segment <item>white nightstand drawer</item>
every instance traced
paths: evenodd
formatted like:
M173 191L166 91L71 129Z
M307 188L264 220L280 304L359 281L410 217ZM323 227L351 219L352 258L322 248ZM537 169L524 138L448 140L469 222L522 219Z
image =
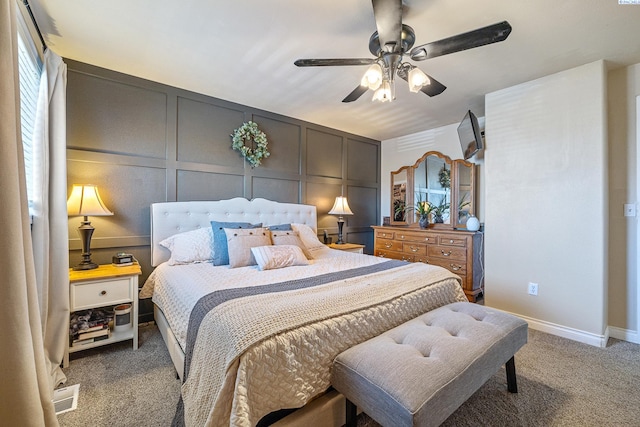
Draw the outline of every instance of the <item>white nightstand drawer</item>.
M131 294L131 280L127 278L116 279L86 283L75 283L71 285L70 299L71 311L75 310L112 305L132 301L133 297Z

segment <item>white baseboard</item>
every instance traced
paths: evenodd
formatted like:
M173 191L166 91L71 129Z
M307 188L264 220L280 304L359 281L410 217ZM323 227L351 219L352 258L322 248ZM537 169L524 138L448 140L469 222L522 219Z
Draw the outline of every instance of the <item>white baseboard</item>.
M611 337L614 338L638 344L640 344L640 335L637 331L633 331L626 329L615 327L610 326L609 328Z
M609 337L609 329L608 327L604 335L600 335L553 323L528 317L526 316L515 313L508 313L523 319L528 323L530 328L536 330L587 344L599 347L606 347L606 344Z

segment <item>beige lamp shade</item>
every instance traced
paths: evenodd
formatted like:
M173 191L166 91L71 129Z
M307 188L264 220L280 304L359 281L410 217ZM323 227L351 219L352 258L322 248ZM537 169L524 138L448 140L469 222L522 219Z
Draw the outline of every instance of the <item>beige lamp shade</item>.
M109 216L114 214L105 205L101 199L96 185L75 185L74 183L71 194L67 202L68 216Z
M328 213L334 215L338 215L338 239L337 244L344 244L343 237L343 226L344 224L343 215L353 215L353 213L348 205L347 198L343 196L337 196L334 205Z
M335 202L332 208L328 213L334 215L353 215L353 212L351 211L346 197L342 196L337 196Z

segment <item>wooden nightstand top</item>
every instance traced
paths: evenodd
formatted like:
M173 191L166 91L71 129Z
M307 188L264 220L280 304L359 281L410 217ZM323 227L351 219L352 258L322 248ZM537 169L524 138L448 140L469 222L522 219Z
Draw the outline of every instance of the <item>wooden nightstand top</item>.
M69 279L70 283L88 280L109 278L121 276L140 275L141 271L140 265L137 262L132 265L119 267L109 264L101 265L97 268L89 270L77 270L69 269Z
M345 250L362 249L366 246L361 244L348 243L340 244L332 243L326 246L330 247L329 248L341 250Z

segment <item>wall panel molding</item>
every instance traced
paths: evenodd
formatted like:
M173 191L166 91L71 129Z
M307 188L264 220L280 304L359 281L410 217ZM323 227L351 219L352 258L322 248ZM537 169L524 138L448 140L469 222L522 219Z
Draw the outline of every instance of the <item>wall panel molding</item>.
M372 253L372 231L367 225L379 222L381 142L311 123L127 75L71 60L65 59L68 67L67 148L69 184L96 181L115 216L90 218L96 229L92 242L96 262L109 264L111 254L128 249L136 253L143 267L142 284L151 271L145 258L149 258L149 204L164 201L262 197L287 202L317 205L320 227L337 230L336 217L327 214L337 195L352 196L358 211L345 227L345 234L368 246L366 251ZM255 121L268 136L271 156L254 169L231 147L230 133L248 119ZM78 218L69 218L70 265L75 265L80 259L80 244L77 234Z

